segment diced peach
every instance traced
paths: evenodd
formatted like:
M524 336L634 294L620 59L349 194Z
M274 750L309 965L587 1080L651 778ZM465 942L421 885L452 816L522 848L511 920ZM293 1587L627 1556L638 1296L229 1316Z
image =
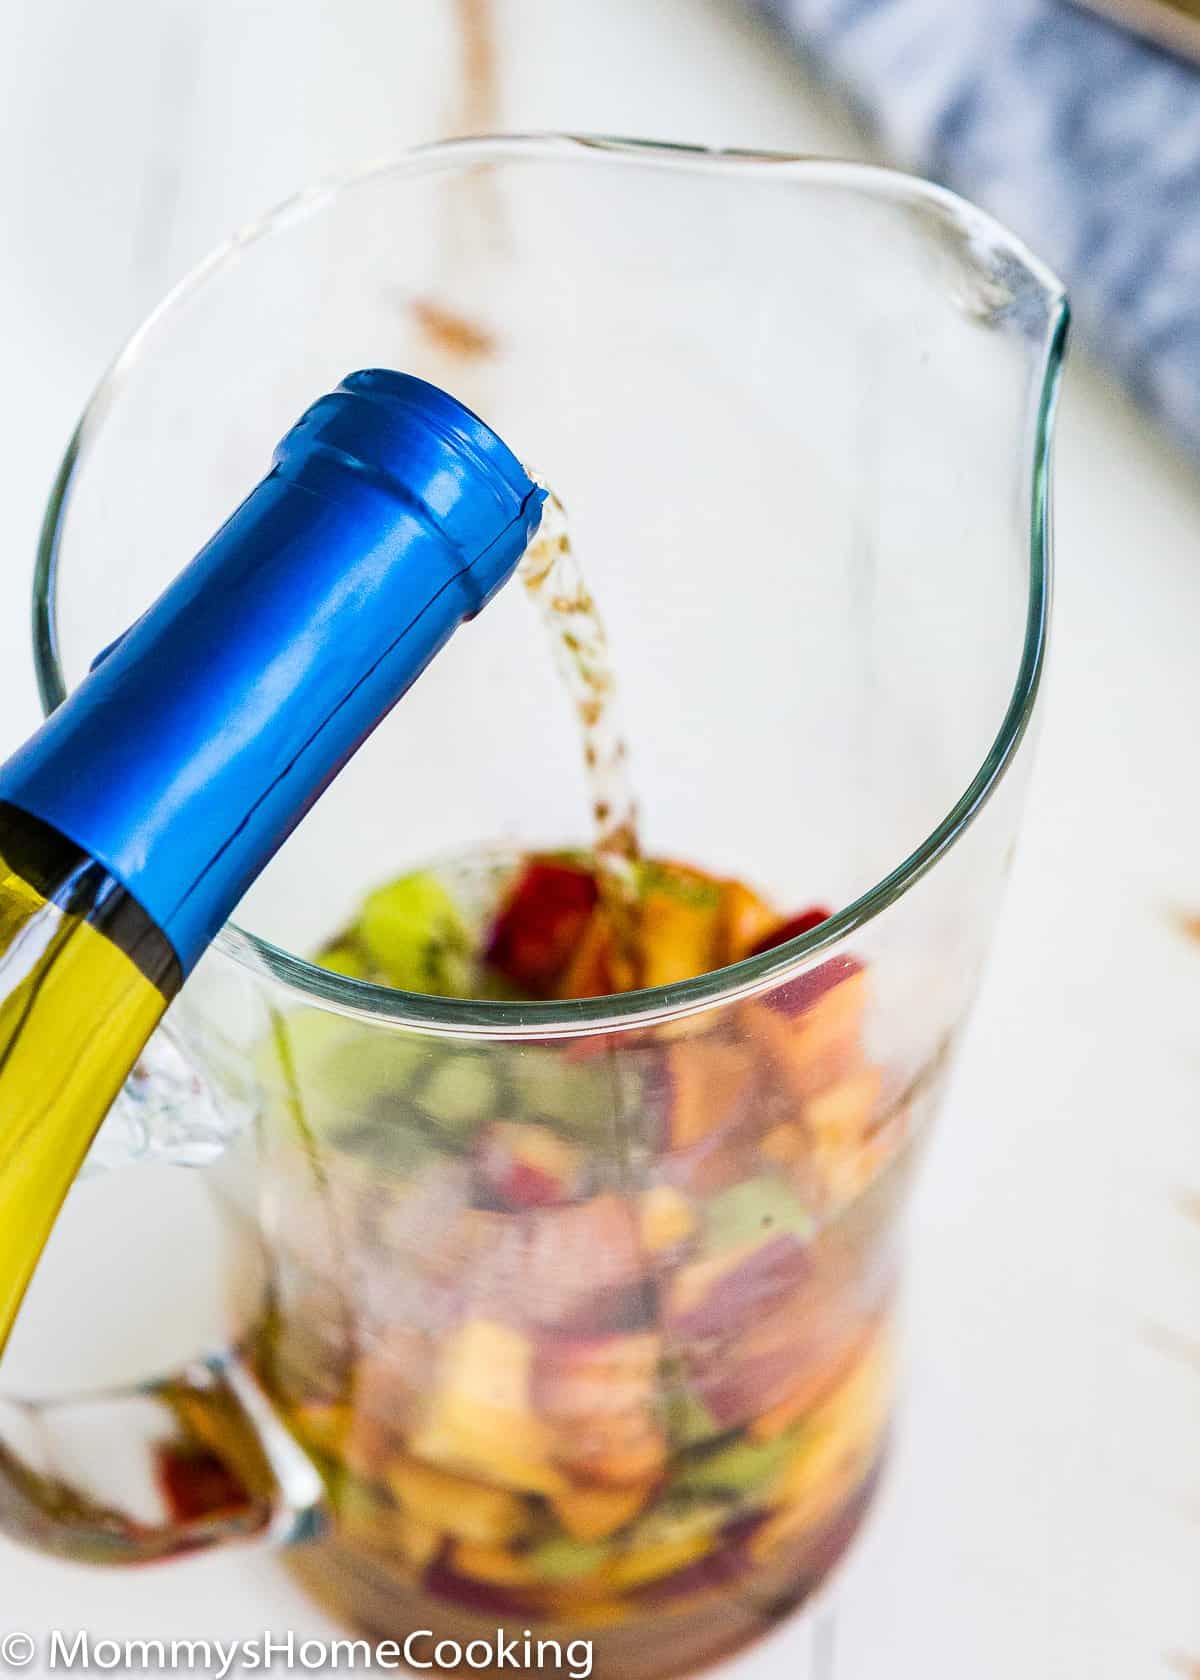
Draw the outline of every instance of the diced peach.
M867 974L856 963L815 994L799 1013L790 1013L790 1007L778 1007L775 997L747 1005L751 1032L760 1040L795 1099L805 1103L816 1093L848 1075L860 1058L861 1025L867 999ZM821 974L820 968L792 983L793 988ZM853 959L835 959L823 968L833 968L835 962L851 963Z
M626 1486L588 1486L572 1484L568 1490L552 1497L551 1505L561 1525L572 1538L585 1542L594 1542L606 1539L634 1519L644 1507L657 1486L657 1479Z
M779 922L778 916L764 900L738 880L726 880L722 885L719 961L723 963L736 962L751 953Z
M647 1189L639 1197L639 1220L643 1244L650 1253L656 1255L671 1251L687 1240L696 1229L697 1220L693 1205L681 1192L670 1185L660 1184Z
M529 1530L531 1519L526 1503L511 1491L453 1474L407 1456L396 1459L387 1471L387 1483L408 1517L432 1530L443 1530L456 1538L487 1545L501 1545L524 1536Z
M640 909L638 945L641 964L640 984L649 987L669 985L709 972L717 962L721 923L721 892L714 879L681 865L667 864L655 868L645 890Z
M541 1578L527 1557L502 1546L488 1545L459 1540L454 1544L450 1557L451 1568L457 1573L494 1585L519 1587L541 1584Z
M670 1090L668 1123L671 1149L686 1149L727 1125L744 1105L755 1074L756 1060L753 1050L745 1043L723 1041L710 1036L677 1042L668 1051Z
M472 1318L448 1336L441 1350L435 1384L426 1417L411 1438L411 1453L430 1463L521 1491L549 1494L561 1489L564 1480L550 1464L551 1434L534 1411L530 1396L533 1351L528 1337L504 1324Z

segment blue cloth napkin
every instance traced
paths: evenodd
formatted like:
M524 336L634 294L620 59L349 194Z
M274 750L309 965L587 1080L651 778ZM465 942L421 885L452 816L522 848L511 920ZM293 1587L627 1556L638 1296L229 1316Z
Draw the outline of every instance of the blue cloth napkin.
M826 79L840 86L864 111L894 161L945 182L1002 219L1060 274L1069 288L1077 325L1094 350L1109 360L1136 395L1200 456L1200 70L1062 0L750 0L792 37Z

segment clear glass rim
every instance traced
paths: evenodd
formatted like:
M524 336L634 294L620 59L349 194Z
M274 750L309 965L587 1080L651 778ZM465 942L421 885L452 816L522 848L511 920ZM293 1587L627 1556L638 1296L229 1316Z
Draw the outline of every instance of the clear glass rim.
M37 548L33 603L34 656L40 696L47 715L67 696L57 626L59 544L76 471L126 374L153 346L179 306L234 265L245 247L318 214L338 196L379 179L505 161L625 160L680 171L782 173L815 185L843 185L868 195L933 205L1008 252L1038 281L1046 296L1048 328L1042 379L1033 426L1030 471L1029 589L1022 651L1007 709L977 771L946 814L912 852L867 890L816 928L768 952L674 985L585 1000L518 1003L442 998L400 991L337 975L229 922L217 937L216 948L288 989L299 1002L423 1032L485 1037L561 1037L651 1025L750 996L785 981L875 918L913 887L961 837L988 801L1014 757L1032 716L1044 668L1050 591L1050 451L1070 311L1060 280L1006 227L956 194L922 179L884 166L796 154L720 149L589 135L517 134L434 142L301 191L232 236L174 286L121 350L94 390L69 442L47 505Z

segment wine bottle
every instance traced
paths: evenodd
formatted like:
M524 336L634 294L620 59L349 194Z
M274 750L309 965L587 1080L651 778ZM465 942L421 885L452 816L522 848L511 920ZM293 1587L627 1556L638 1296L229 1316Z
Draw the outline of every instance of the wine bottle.
M463 620L475 615L514 570L540 518L544 495L493 431L449 395L411 376L373 369L351 375L309 409L277 448L269 474L135 625L102 654L74 692L0 771L0 1352L65 1195L109 1106L169 1002L242 895L324 788Z

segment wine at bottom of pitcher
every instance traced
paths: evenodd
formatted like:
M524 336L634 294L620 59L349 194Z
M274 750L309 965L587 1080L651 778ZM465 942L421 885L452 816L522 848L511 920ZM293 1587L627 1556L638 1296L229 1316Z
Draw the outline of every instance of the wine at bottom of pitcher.
M383 1638L423 1626L464 1643L503 1626L593 1639L598 1674L650 1676L689 1668L740 1645L807 1600L854 1535L879 1468L889 1408L894 1229L909 1157L909 1104L867 1052L870 969L839 955L762 996L656 1028L551 1041L438 1039L313 1010L280 1013L260 1051L267 1304L248 1340L255 1372L325 1476L333 1519L330 1539L295 1553L295 1568L342 1616ZM606 908L587 855L562 853L515 861L490 857L408 876L377 891L323 955L332 969L427 989L541 997L605 991ZM637 964L641 981L668 985L768 945L823 913L783 919L742 884L668 862L638 864Z

